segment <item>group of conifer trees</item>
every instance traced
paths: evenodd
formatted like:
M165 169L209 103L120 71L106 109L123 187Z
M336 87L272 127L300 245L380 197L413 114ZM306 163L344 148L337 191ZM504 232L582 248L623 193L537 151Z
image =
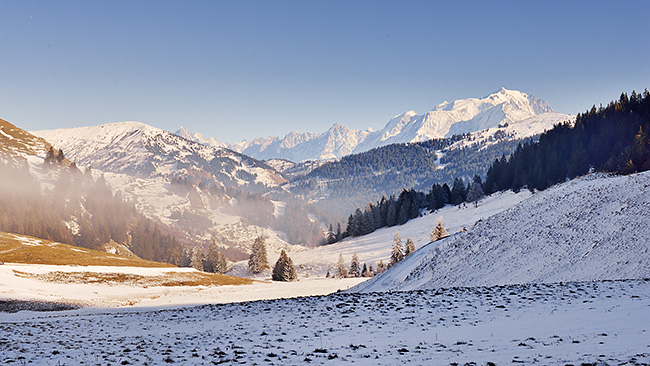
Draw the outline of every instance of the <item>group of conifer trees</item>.
M543 134L537 143L529 143L519 146L511 156L498 159L489 168L485 183L487 193L511 189L516 191L525 187L531 190L542 190L555 184L587 173L592 170L626 174L650 170L650 141L647 134L650 129L650 95L646 89L642 95L633 91L630 96L623 92L618 101L614 101L605 107L595 107L583 114L579 114L574 125L567 123L561 124Z
M485 195L482 181L479 175L475 175L472 181L466 184L462 178L455 178L451 188L446 184L434 184L428 193L420 192L413 189L403 190L397 198L391 196L388 200L384 195L376 204L368 203L364 211L358 208L349 216L346 231L339 235L339 231L334 235L331 226L327 235L328 243L339 241L343 238L350 236L354 237L368 234L379 228L402 225L412 219L420 216L423 209L434 211L448 204L456 205L468 202L476 203Z
M259 236L255 239L251 248L251 252L248 263L249 271L254 274L258 274L269 268L266 246L264 238ZM278 259L272 269L272 280L277 281L283 281L288 282L297 280L298 278L296 270L291 259L287 254L285 250L282 250Z
M381 260L376 270L374 270L372 264L369 266L364 262L362 267L356 250L352 256L349 269L346 267L342 253L340 254L336 264L334 267L334 273L331 273L329 268L325 277L342 278L365 277L372 277L376 274L382 272L386 268Z

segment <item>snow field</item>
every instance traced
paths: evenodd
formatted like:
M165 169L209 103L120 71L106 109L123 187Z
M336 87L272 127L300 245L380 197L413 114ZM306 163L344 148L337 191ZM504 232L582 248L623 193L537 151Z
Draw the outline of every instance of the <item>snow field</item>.
M646 280L557 283L361 294L346 294L164 309L85 309L61 312L2 314L0 320L0 363L65 364L181 364L185 365L228 364L288 365L324 364L395 365L399 364L432 365L466 364L483 365L498 364L555 365L578 364L589 365L650 364L650 281Z
M81 306L110 308L127 306L140 307L238 302L264 299L285 298L326 294L350 288L365 279L315 279L289 283L267 282L259 282L249 285L199 286L141 286L123 283L81 283L77 282L59 283L42 281L30 276L20 275L24 273L38 275L59 272L130 274L145 276L154 276L193 273L199 273L193 268L152 268L130 267L76 266L7 264L0 266L0 300L20 300L54 302Z

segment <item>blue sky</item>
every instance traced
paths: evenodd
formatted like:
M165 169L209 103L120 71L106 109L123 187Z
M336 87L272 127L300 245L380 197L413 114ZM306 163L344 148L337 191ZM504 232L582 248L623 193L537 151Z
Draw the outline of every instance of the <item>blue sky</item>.
M292 130L323 132L335 122L359 129L380 129L393 116L411 109L421 114L446 100L485 96L503 86L532 94L548 101L556 111L574 114L617 98L620 92L650 88L650 1L446 1L69 1L0 1L0 117L29 130L71 127L129 120L137 120L172 132L182 126L229 143L269 135L283 136Z

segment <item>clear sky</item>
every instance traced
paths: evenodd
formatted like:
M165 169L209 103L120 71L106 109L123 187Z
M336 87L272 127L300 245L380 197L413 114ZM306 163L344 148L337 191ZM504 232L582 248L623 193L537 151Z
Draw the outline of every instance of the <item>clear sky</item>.
M412 109L421 114L446 100L485 96L503 87L519 90L547 100L556 111L573 114L619 97L620 92L650 88L650 1L354 1L0 1L0 117L29 130L71 127L134 120L172 131L182 126L228 143L270 135L283 136L292 130L323 133L335 122L359 129L381 129L392 116Z

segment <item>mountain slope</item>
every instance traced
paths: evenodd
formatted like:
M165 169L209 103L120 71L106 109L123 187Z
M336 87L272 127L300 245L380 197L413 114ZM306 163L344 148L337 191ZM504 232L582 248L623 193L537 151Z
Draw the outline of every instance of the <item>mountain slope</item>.
M191 141L165 131L137 122L121 122L95 126L66 129L48 130L33 132L63 149L69 157L80 165L115 173L122 173L144 177L188 178L194 184L204 183L208 186L227 187L253 186L257 184L264 186L275 186L286 181L271 168L251 158L226 149L208 146Z
M388 272L356 287L353 291L362 292L422 289L463 286L484 286L516 283L605 280L636 278L650 278L650 230L647 225L650 215L650 172L626 176L606 176L602 174L591 175L552 187L531 197L508 210L478 222L470 230L427 245Z
M28 156L45 155L46 152L52 145L42 138L34 135L4 120L0 119L0 158L7 162L17 163L20 159L24 161Z
M129 256L125 256L59 243L22 235L0 232L0 262L35 264L93 266L120 266L143 267L175 267L169 264L145 260L137 257L132 254Z
M213 238L231 260L239 260L247 256L247 252L255 237L259 235L265 236L270 253L305 249L301 246L290 246L287 241L299 244L315 244L317 239L294 240L294 232L306 231L313 232L318 223L312 223L306 214L291 233L277 231L269 228L286 217L274 218L274 203L260 195L282 183L286 180L271 167L254 159L227 149L203 145L159 129L137 122L124 122L96 126L35 132L53 141L82 166L92 167L96 175L101 175L114 190L119 192L147 217L162 223L184 242L193 244L210 242Z
M432 110L419 116L413 110L393 117L380 131L352 129L336 124L322 134L291 132L283 138L274 137L262 138L228 145L229 148L259 159L279 158L299 162L307 160L338 158L353 153L358 153L394 143L410 143L474 132L531 118L546 113L554 113L548 103L531 95L514 90L502 89L483 98L473 98L441 103ZM219 142L215 142L181 128L177 133L202 143L218 146Z

